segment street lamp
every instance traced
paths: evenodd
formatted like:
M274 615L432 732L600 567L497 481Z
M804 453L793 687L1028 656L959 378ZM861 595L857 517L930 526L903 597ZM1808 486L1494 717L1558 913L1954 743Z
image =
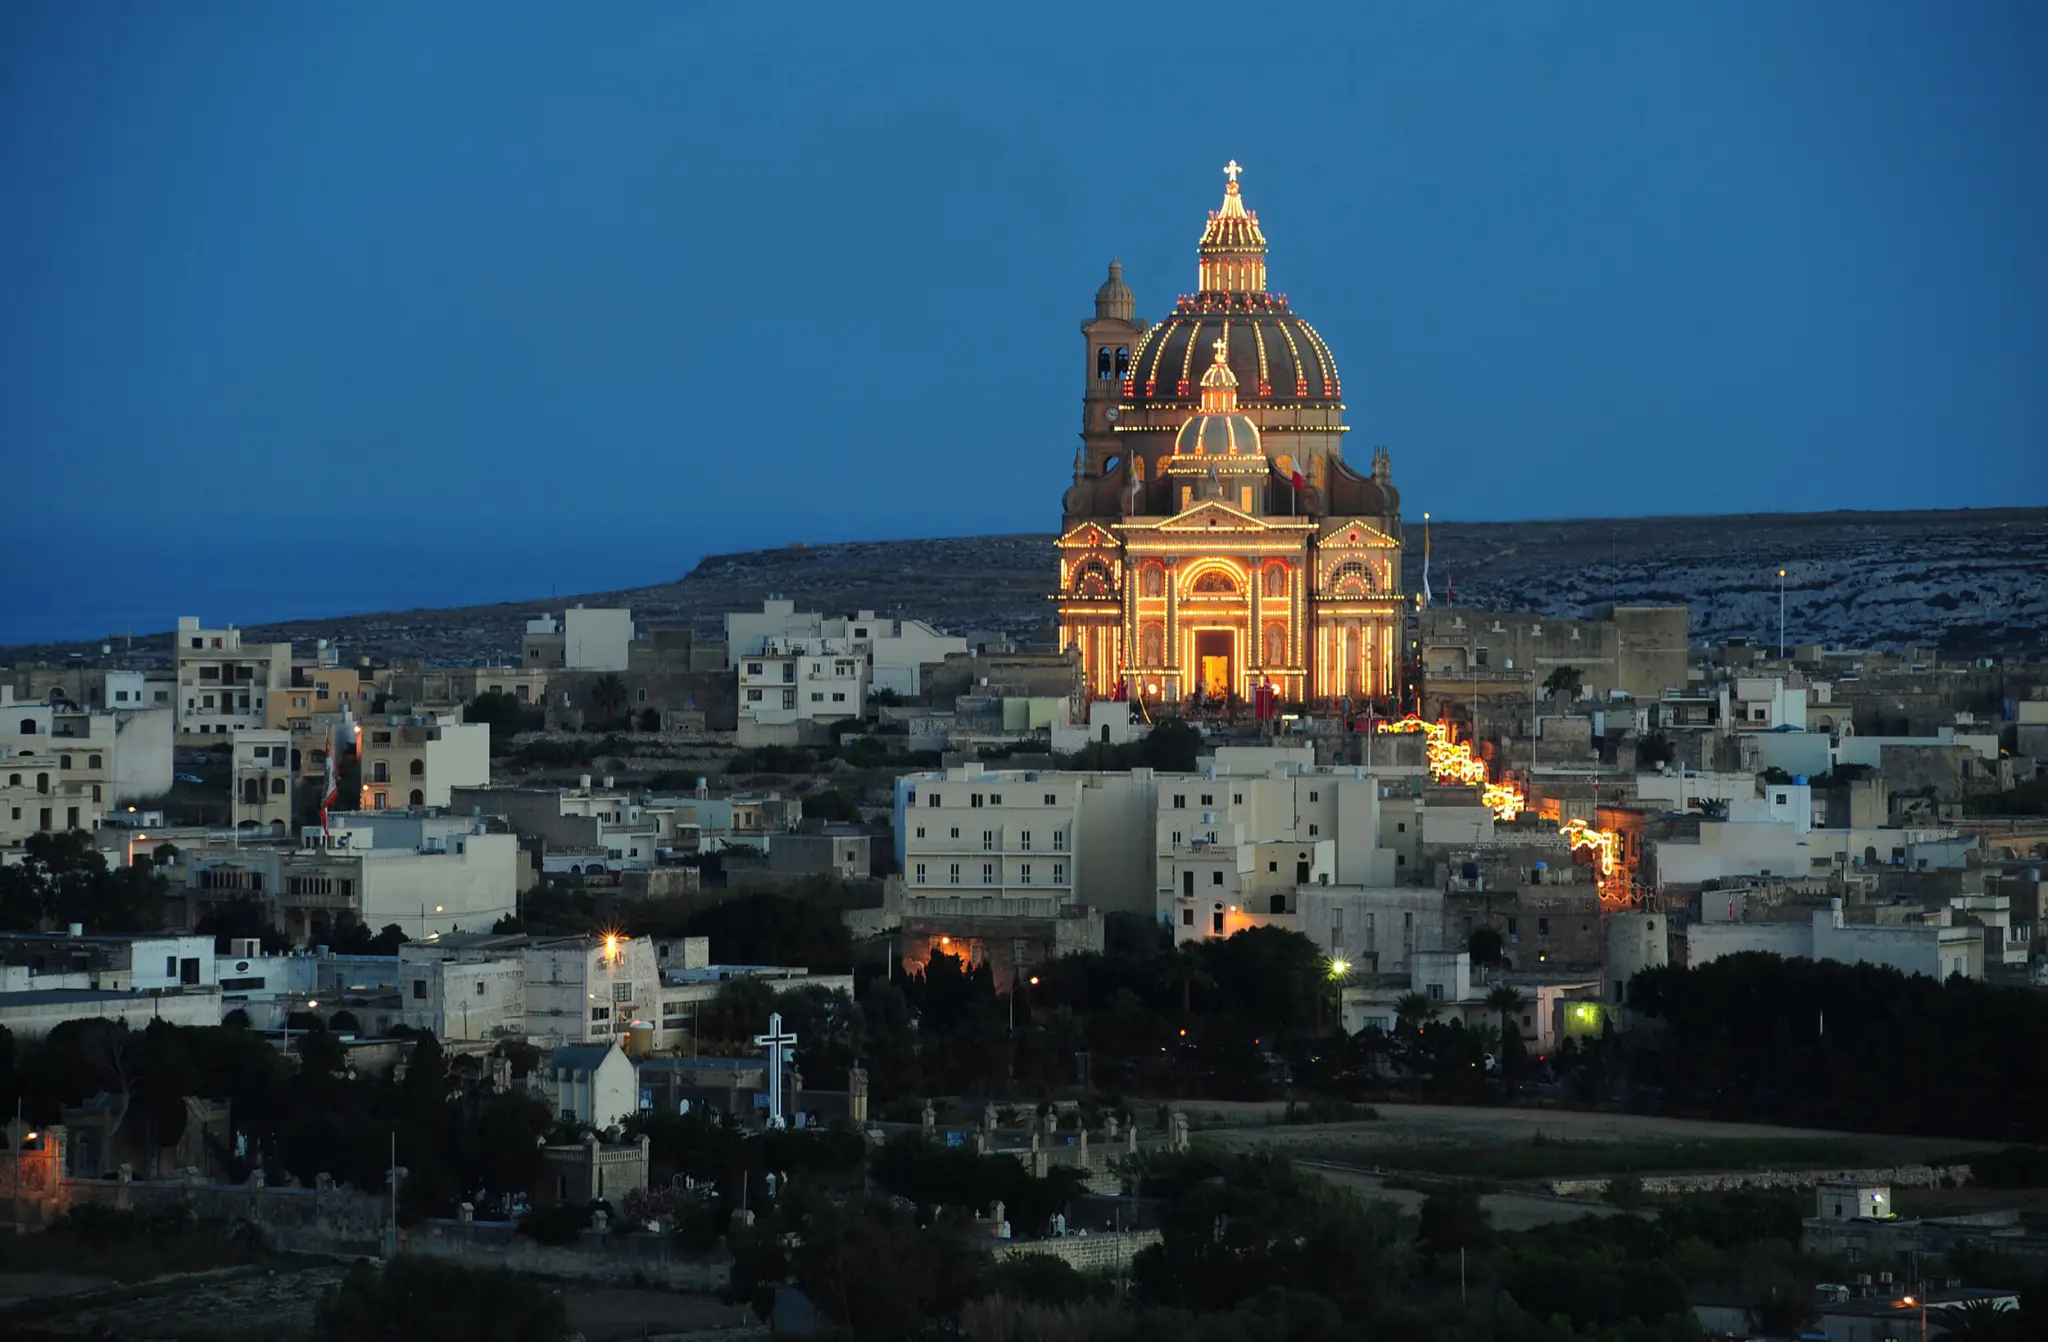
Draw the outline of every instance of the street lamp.
M1786 605L1785 590L1785 582L1788 572L1783 568L1779 568L1778 573L1780 596L1778 655L1781 662L1785 656L1785 609Z
M1901 1306L1909 1308L1918 1307L1921 1342L1926 1342L1927 1332L1926 1303L1923 1298L1917 1298L1912 1295L1906 1295L1898 1302Z

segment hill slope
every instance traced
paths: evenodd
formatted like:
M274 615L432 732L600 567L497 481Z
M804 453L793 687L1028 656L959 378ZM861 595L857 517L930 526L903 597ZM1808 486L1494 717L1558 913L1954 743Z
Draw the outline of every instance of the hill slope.
M1501 606L1568 618L1605 602L1690 603L1695 641L1741 636L1776 641L1779 569L1786 569L1787 636L1793 643L1940 645L1954 654L2018 653L2048 649L2048 508L1939 512L1775 514L1436 525L1432 533L1430 576L1436 599L1471 606ZM809 609L918 617L951 631L987 630L1043 640L1054 561L1050 536L1014 535L803 546L707 557L674 583L570 597L552 604L630 605L642 626L695 623L709 632L723 615L780 594ZM348 655L425 657L442 665L515 662L523 621L549 606L538 601L314 619L248 628L250 640L336 638ZM0 658L52 659L91 647L73 644L0 650ZM1423 562L1421 529L1410 528L1407 583L1419 587ZM167 635L136 642L168 651Z

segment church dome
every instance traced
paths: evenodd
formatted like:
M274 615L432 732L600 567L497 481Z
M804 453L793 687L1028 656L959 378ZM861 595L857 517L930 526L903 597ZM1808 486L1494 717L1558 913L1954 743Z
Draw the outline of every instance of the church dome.
M1213 344L1213 361L1202 377L1200 410L1183 424L1176 436L1174 451L1175 458L1241 456L1257 462L1257 470L1265 467L1257 425L1238 409L1239 382L1226 360L1227 345L1220 339Z
M1244 208L1235 161L1225 169L1229 179L1222 208L1212 212L1198 248L1199 290L1179 299L1173 314L1148 330L1134 351L1120 394L1125 408L1184 408L1198 404L1197 369L1208 364L1208 350L1223 341L1228 364L1238 383L1238 403L1249 406L1336 408L1341 406L1341 383L1332 351L1310 324L1291 312L1286 297L1266 291L1266 242L1255 213Z

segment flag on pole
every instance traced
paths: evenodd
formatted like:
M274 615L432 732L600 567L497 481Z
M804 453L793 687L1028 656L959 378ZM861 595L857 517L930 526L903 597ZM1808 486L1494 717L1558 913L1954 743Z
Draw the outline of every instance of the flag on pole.
M1425 609L1433 603L1433 595L1431 591L1429 574L1430 562L1430 537L1429 514L1425 512L1425 558L1422 575L1422 604Z

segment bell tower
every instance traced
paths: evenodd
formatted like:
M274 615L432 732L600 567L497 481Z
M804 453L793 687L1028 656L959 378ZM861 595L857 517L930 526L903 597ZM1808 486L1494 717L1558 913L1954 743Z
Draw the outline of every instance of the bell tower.
M1109 263L1108 276L1095 295L1095 316L1080 327L1086 343L1082 436L1085 475L1099 479L1109 459L1122 455L1116 443L1115 422L1122 386L1139 339L1146 330L1146 323L1135 317L1135 297L1123 279L1120 261Z

